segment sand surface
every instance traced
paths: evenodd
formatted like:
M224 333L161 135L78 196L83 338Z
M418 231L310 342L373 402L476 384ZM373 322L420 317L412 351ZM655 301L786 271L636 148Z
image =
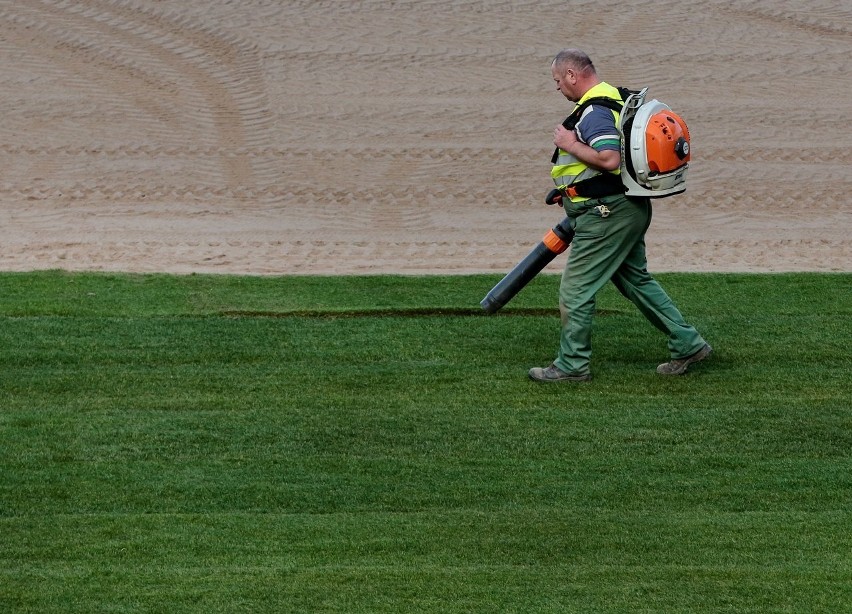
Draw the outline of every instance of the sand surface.
M86 0L1 0L0 5L0 158L0 270L64 269L69 270L277 274L505 272L521 259L561 217L561 210L545 206L554 126L571 110L553 86L548 62L561 47L578 46L590 52L602 77L613 84L641 87L682 113L691 127L693 156L687 193L657 202L647 242L652 271L852 271L852 175L852 3L848 0L709 0L697 3L620 1L614 15L607 4L589 0L556 1ZM558 271L565 263L562 255L547 270Z

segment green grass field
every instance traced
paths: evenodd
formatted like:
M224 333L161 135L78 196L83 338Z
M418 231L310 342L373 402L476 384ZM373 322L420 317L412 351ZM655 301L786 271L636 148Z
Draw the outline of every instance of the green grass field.
M0 274L0 450L0 612L732 612L852 612L852 274L668 274L658 276L686 316L716 348L714 356L681 378L660 378L654 368L667 358L664 338L610 287L599 298L592 383L544 385L527 381L526 370L549 363L558 347L557 276L540 276L497 316L482 316L477 302L500 277L252 277L42 273Z

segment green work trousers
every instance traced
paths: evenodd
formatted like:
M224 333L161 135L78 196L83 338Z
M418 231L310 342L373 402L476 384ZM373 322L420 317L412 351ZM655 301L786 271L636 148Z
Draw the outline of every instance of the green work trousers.
M592 323L598 292L610 279L621 293L636 306L648 321L667 336L671 359L688 357L702 348L705 342L695 328L686 323L681 313L657 281L648 273L644 238L651 221L651 206L649 198L629 199L621 194L569 205L566 209L567 215L576 219L575 234L560 286L559 294L562 325L559 355L554 362L562 371L574 374L590 373Z

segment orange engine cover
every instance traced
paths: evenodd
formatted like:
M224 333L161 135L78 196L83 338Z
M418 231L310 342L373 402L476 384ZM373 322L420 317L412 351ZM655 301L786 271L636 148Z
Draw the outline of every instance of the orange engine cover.
M652 174L667 173L675 170L686 164L690 159L690 138L688 129L684 120L670 110L664 110L656 113L649 119L646 129L646 151L648 168Z

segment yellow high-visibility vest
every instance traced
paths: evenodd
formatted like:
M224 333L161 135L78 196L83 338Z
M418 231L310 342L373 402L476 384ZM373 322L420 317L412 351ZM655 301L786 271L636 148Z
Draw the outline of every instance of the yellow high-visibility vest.
M564 150L559 149L557 158L551 170L551 176L557 188L563 188L601 174L601 171L592 168ZM592 88L577 102L577 107L590 98L603 97L622 102L622 97L618 89L604 82L602 82ZM581 202L589 199L586 197L576 196L571 198L571 202ZM612 112L617 126L619 114L616 110ZM619 174L621 170L617 169L611 173Z

